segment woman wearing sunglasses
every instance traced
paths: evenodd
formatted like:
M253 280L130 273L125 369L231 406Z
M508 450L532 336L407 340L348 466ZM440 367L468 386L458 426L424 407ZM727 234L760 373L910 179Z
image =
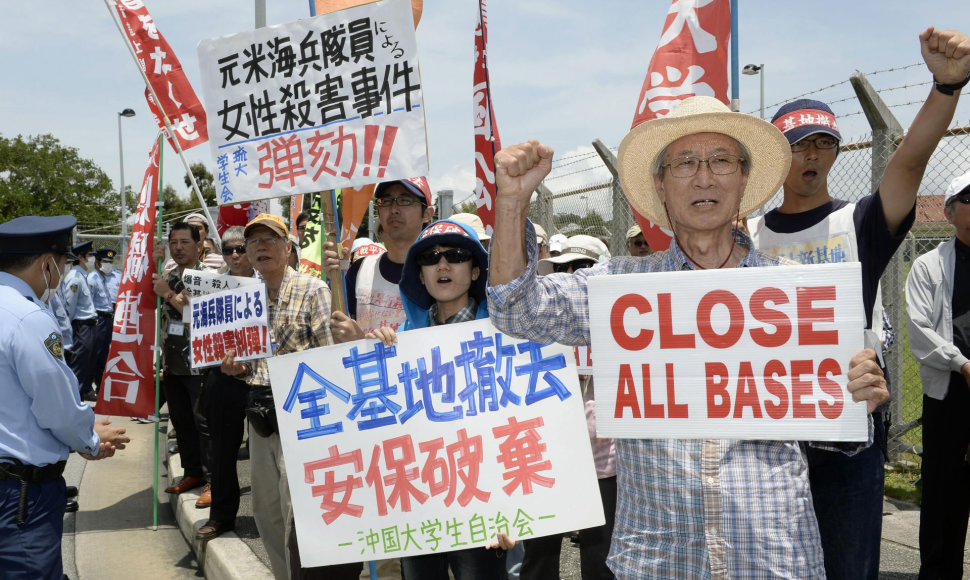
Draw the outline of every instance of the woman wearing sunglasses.
M399 289L407 318L400 331L489 318L485 290L487 278L488 255L474 230L469 226L449 220L442 220L427 226L409 250L404 264ZM505 578L505 551L516 544L503 534L499 534L498 543L488 548L474 548L444 553L402 558L402 566L406 578L416 578L424 580L447 580L449 567L457 580L499 580ZM389 346L397 342L397 336L392 327L382 327L366 334L367 338L378 338Z

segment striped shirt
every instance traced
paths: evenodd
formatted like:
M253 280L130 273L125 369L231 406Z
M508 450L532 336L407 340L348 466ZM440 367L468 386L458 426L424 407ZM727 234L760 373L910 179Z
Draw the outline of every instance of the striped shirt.
M824 578L823 556L811 496L806 458L799 443L790 441L680 440L615 439L618 494L615 525L608 564L618 578ZM508 334L544 343L558 342L569 345L588 345L590 340L586 281L588 276L690 270L694 267L674 241L669 250L640 258L618 257L572 274L536 275L537 249L533 227L529 223L527 237L528 264L523 275L507 284L488 288L491 319L497 328ZM781 259L754 250L749 236L739 231L737 242L749 251L738 267L782 266ZM853 453L869 444L811 444Z
M333 343L329 325L331 309L330 291L326 284L318 278L298 272L287 266L276 301L269 302L268 317L274 356L325 346ZM267 358L251 361L252 367L250 373L243 377L248 384L270 386Z

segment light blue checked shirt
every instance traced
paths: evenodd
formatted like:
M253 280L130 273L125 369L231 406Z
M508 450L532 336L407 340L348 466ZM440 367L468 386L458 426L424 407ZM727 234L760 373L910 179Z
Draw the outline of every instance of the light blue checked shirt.
M807 462L799 443L790 441L670 440L615 439L618 492L615 523L608 565L618 578L698 579L825 578L823 557L810 489ZM523 275L506 285L488 288L490 318L497 328L510 335L544 343L558 342L569 345L588 345L590 341L586 280L588 276L690 270L693 266L674 241L669 250L641 258L618 257L573 274L536 275L537 249L534 230L530 222L527 232L528 265ZM751 238L739 231L737 242L749 251L738 267L782 266L777 257L752 250ZM855 453L869 444L846 444L831 446L812 444L849 453Z

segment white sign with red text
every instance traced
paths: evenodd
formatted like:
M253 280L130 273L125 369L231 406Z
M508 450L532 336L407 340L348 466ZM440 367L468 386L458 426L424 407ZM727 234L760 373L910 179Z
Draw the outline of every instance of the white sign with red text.
M411 4L408 0L384 0L297 21L202 41L198 47L211 146L217 167L218 204L222 205L426 175L428 167L423 100Z
M861 275L859 263L655 273L589 278L590 331L592 343L596 345L597 425L599 436L622 438L696 438L840 441L866 441L868 432L865 402L854 402L846 386L849 360L863 348L864 313L862 304Z
M604 520L572 349L557 344L543 345L502 335L486 319L399 333L396 346L388 348L370 339L269 358L268 362L303 565L310 566L431 554L485 546L501 531L518 540L604 524Z

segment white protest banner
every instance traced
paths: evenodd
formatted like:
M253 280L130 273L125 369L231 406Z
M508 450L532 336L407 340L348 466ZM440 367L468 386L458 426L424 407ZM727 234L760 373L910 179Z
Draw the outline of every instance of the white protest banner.
M560 345L542 345L505 336L484 320L399 333L399 343L390 349L371 339L273 357L268 362L303 566L310 566L428 554L484 546L501 531L516 540L602 525L604 520L572 350Z
M277 26L271 26L200 42L198 48L211 146L216 162L220 205L426 175L428 167L423 103L411 6L409 0L384 0Z
M261 280L254 278L240 277L208 271L188 269L183 270L182 279L183 283L191 298L193 298L247 285L262 284ZM183 322L190 325L192 314L191 309L185 308L183 312Z
M596 357L597 430L602 437L754 439L838 441L865 441L867 437L866 403L855 403L846 389L849 360L863 348L864 317L859 263L656 273L589 278L590 329Z
M265 284L247 285L191 299L191 329L192 369L220 364L228 349L235 349L237 362L272 356L272 348L268 330L268 318Z
M578 374L583 375L592 375L592 351L590 347L586 346L576 346L574 350Z

